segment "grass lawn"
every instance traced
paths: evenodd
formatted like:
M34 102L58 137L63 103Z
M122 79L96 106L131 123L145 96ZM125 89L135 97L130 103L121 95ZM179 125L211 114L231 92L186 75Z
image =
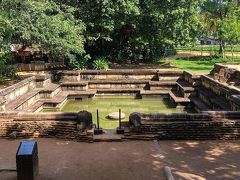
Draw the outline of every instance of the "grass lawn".
M218 52L219 50L219 45L205 45L201 46L196 46L191 48L189 47L180 47L176 48L177 51L181 51L182 50L187 51L185 50L191 51L189 50L196 51L214 51ZM231 52L232 51L232 47L230 45L226 45L225 47L225 51L227 52ZM238 46L234 46L233 51L236 52L240 52L240 45L236 45Z
M186 59L182 59L164 60L160 60L161 63L166 62L171 62L174 66L174 68L183 70L188 71L188 72L197 74L200 73L204 73L206 74L210 72L213 68L215 63L235 62L239 62L240 64L240 58L236 59L219 58L207 57L193 57L195 58Z

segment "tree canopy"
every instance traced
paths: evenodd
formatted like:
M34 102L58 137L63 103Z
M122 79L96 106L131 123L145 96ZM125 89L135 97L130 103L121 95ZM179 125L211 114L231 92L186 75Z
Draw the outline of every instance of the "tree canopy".
M198 8L202 0L190 0L176 1L172 0L159 2L158 0L118 0L114 1L110 0L79 0L77 1L66 1L67 5L72 6L76 8L75 17L82 20L86 25L86 29L85 36L86 40L85 47L86 51L93 57L106 56L112 59L122 61L130 59L136 61L140 59L147 61L155 58L164 53L164 48L171 48L177 45L182 45L193 41L196 37L200 24L198 20Z
M199 36L202 28L210 34L215 35L221 40L221 50L223 50L224 40L233 43L238 43L234 37L238 36L239 32L239 2L236 0L217 1L219 0L171 0L165 1L151 0L69 0L0 0L0 43L1 52L12 44L16 43L21 44L25 47L34 45L45 51L49 51L54 58L61 58L67 60L80 68L86 67L87 61L93 62L96 59L107 59L112 61L123 62L130 60L134 62L144 62L151 61L158 58L165 53L167 48L173 48L180 45L185 45L194 43Z
M13 31L13 36L11 39L11 43L17 43L21 44L25 46L29 46L34 45L46 51L50 51L53 55L59 58L64 57L70 59L74 59L75 54L80 54L84 52L84 41L83 32L85 29L84 23L82 23L80 19L75 19L72 13L73 10L70 7L63 12L55 2L51 1L35 0L37 1L17 0L2 0L0 3L1 11L5 16L5 21L11 23Z
M204 20L203 23L204 26L206 31L210 34L214 35L216 37L220 40L220 48L219 53L223 53L224 55L224 46L226 41L232 43L234 43L232 37L237 35L240 31L236 24L239 20L240 4L238 0L206 0L201 8L201 14Z

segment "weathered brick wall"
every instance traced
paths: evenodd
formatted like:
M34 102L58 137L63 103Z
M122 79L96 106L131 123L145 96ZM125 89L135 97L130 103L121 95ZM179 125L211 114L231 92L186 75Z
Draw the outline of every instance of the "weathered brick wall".
M132 126L132 132L128 133L125 138L130 139L141 139L145 140L158 139L171 140L169 139L179 140L183 139L188 140L193 140L197 139L201 140L220 139L240 139L240 112L208 112L210 113L192 114L140 114L140 113L132 119L130 116L130 122L129 122Z
M71 139L79 141L92 141L92 135L87 134L87 131L81 132L77 131L77 123L76 119L77 117L76 113L57 113L49 114L41 113L37 114L37 113L33 114L21 113L9 116L7 116L2 113L0 116L1 117L0 122L0 137L12 137L16 138L37 137L54 137L67 139Z

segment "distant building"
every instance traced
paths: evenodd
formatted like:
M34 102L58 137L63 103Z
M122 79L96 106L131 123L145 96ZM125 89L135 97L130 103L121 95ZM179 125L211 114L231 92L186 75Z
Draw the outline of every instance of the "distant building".
M210 37L203 38L200 40L200 44L203 45L219 45L219 41L220 42L218 38L213 36L208 36Z
M12 44L11 47L11 51L13 55L15 58L15 63L17 67L18 71L35 71L52 70L57 69L57 70L66 68L65 67L65 66L62 58L53 58L50 52L51 51L45 51L36 46L24 46L20 44Z
M11 51L15 58L17 62L22 63L30 63L32 61L38 61L51 62L51 55L49 51L44 51L39 48L36 46L24 46L20 44L12 44L11 47Z

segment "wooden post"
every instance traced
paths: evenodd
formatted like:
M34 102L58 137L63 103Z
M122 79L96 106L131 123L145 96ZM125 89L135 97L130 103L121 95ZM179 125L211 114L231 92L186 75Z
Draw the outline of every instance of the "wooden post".
M100 129L99 120L99 112L97 108L97 129L94 129L94 134L99 135L97 134L102 134L103 133L103 129L101 127Z
M99 112L97 108L97 129L99 129Z
M124 128L122 128L121 121L121 109L119 109L119 128L118 126L116 130L117 134L124 134Z
M119 128L121 128L121 109L119 109Z

